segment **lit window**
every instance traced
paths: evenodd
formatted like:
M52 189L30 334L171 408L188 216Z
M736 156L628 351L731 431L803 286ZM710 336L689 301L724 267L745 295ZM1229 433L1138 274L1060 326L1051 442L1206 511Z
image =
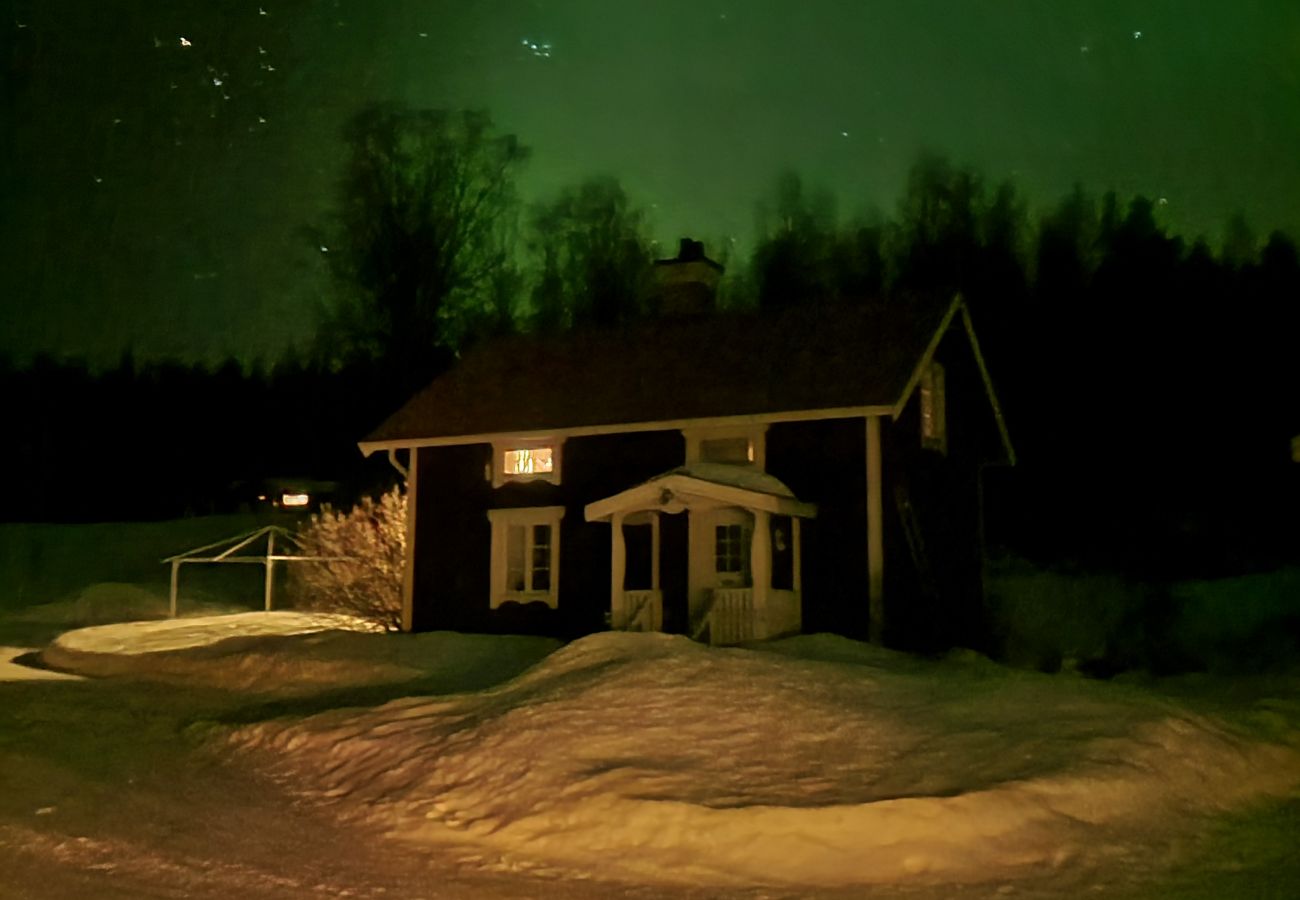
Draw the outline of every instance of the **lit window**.
M308 506L310 502L310 496L306 493L296 493L286 492L281 494L281 503L284 507L299 508Z
M540 601L556 608L559 553L559 525L564 513L563 507L530 507L526 508L489 510L488 515L493 527L492 543L491 606L495 608L505 601L527 602Z
M932 362L923 373L920 388L920 406L922 447L947 452L945 380L943 366L936 362Z
M560 484L561 456L562 442L554 439L527 441L516 439L508 442L504 440L493 443L492 461L487 474L496 488L510 482L529 481L541 481Z
M523 475L544 474L553 472L553 450L549 447L511 449L504 451L503 468L506 475Z

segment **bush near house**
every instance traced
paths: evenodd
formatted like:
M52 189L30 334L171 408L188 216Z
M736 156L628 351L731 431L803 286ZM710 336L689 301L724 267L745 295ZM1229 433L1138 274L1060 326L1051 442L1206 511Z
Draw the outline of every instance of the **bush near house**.
M406 496L398 485L377 499L366 497L349 511L336 511L327 505L299 529L297 537L304 555L325 557L328 561L290 566L295 605L315 610L350 613L375 621L389 630L399 630L401 625L401 590L406 534Z

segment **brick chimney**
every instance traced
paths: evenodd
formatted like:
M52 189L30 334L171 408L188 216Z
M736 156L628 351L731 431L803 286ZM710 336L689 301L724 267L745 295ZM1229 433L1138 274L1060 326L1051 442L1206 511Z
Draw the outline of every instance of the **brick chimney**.
M691 316L711 313L714 309L718 284L725 267L705 256L703 242L682 237L677 258L656 260L654 266L659 316Z

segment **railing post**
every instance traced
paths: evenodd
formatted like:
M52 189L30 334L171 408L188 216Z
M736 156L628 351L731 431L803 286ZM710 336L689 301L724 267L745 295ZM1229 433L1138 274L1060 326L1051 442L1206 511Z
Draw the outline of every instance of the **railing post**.
M173 619L177 616L178 604L178 585L179 567L182 562L178 559L174 559L171 563L170 594L170 615Z
M265 611L272 611L273 574L274 560L273 561L275 531L268 531L267 557L265 563L264 606Z

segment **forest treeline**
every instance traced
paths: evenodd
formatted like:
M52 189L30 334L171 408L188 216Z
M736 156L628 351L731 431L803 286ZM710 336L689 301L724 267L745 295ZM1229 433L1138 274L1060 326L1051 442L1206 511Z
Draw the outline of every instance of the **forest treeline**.
M785 173L757 200L750 258L730 259L730 242L699 234L711 256L727 265L719 311L869 301L905 305L910 295L960 292L968 301L1020 456L1018 469L989 475L989 536L996 546L1027 555L1136 568L1249 569L1296 557L1300 492L1289 439L1300 432L1300 391L1295 348L1300 326L1300 262L1294 240L1281 232L1259 237L1237 216L1215 243L1168 233L1155 200L1078 189L1037 210L1014 187L935 156L919 159L893 212L838 216L854 203ZM486 115L375 107L351 120L335 219L309 230L333 270L336 292L323 310L314 344L270 364L202 366L132 359L102 372L45 355L21 369L0 359L0 389L11 438L0 445L0 466L13 475L2 508L7 520L72 520L158 517L222 509L237 501L243 484L280 474L339 479L359 489L377 486L390 472L360 459L354 442L468 346L498 333L615 326L655 314L651 275L654 257L672 255L651 242L649 217L612 177L590 178L534 205L521 202L515 182L529 152L514 136L498 133Z

